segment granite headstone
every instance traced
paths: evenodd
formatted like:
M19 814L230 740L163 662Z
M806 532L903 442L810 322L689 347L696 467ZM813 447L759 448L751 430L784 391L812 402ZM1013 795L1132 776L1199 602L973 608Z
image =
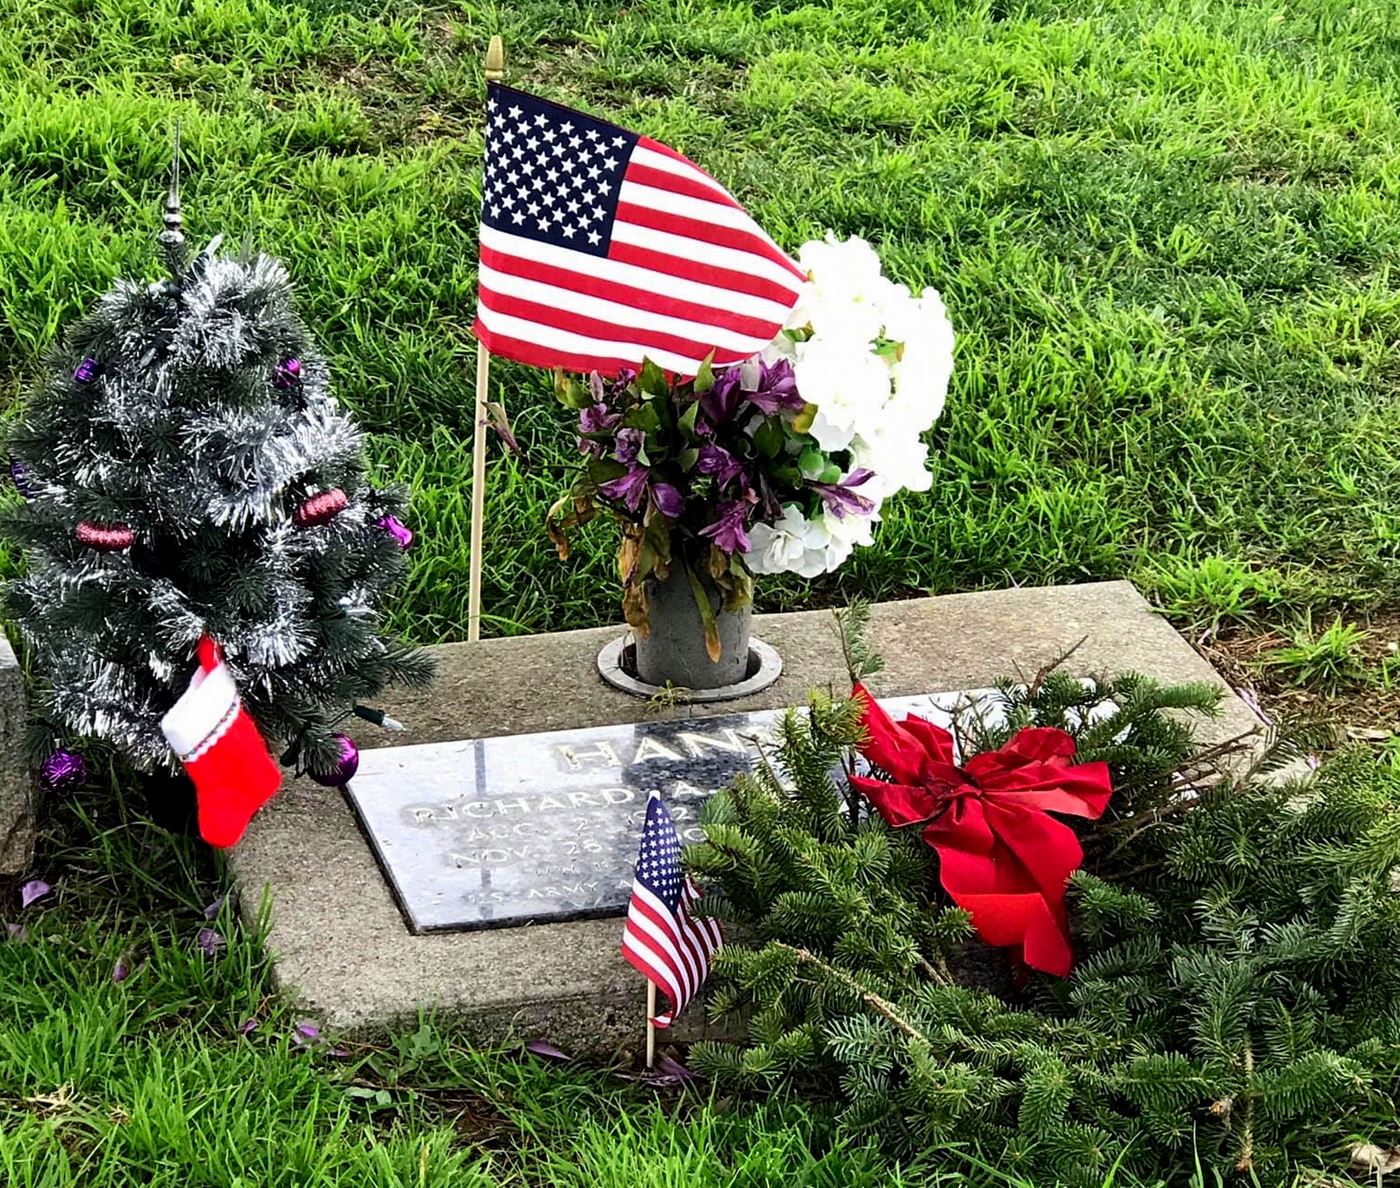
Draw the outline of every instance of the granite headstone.
M684 721L659 721L366 751L346 791L410 928L418 933L576 920L623 914L629 899L635 856L648 798L654 790L664 798L684 844L704 839L698 816L703 802L756 762L760 745L783 711L769 710ZM914 712L946 725L955 713L993 711L981 691L885 699L881 703L894 715Z

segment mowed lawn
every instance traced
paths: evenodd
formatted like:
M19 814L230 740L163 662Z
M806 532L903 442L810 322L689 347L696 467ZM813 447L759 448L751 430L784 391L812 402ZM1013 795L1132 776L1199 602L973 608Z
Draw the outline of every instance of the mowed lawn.
M1400 10L1387 0L1038 2L641 3L615 6L533 0L502 6L146 0L0 1L0 295L0 383L18 391L56 331L119 274L150 274L172 122L183 125L188 223L194 238L219 234L281 255L299 283L304 312L333 360L339 394L360 416L383 474L415 486L416 566L396 624L424 641L461 637L465 624L475 233L481 152L482 51L489 32L504 34L516 83L616 119L675 145L725 181L789 248L829 228L875 241L892 276L943 290L960 337L954 391L935 433L934 490L891 507L875 548L818 584L761 582L765 607L1128 575L1174 610L1202 616L1392 598L1400 517L1395 502L1399 304L1390 272L1400 243ZM485 603L493 633L550 630L612 620L612 532L600 523L561 565L539 527L572 459L570 436L542 373L500 364L492 375L527 450L527 460L492 460Z
M1187 621L1395 609L1400 301L1392 275L1400 242L1400 11L1391 0L1151 0L1115 3L799 2L451 5L254 0L0 0L0 384L8 401L32 379L45 345L118 275L152 275L171 124L183 127L187 227L283 257L384 478L413 484L414 569L394 625L423 642L464 636L482 52L489 33L505 35L515 83L611 117L676 146L725 181L787 247L830 229L870 237L897 279L942 289L959 334L958 368L945 417L932 434L934 489L891 506L874 548L820 583L760 583L764 607L791 607L931 591L1127 576ZM206 922L222 877L193 847L142 823L119 793L53 806L36 871L58 889L21 913L16 889L0 886L0 920L26 931L0 943L0 1183L20 1185L345 1185L846 1185L935 1182L929 1169L883 1170L873 1153L830 1148L824 1121L779 1101L760 1110L706 1089L680 1096L510 1053L476 1054L435 1026L369 1047L297 1035L298 1017L274 1003L261 946L228 909ZM508 459L493 445L485 600L491 633L551 630L614 621L612 535L601 523L580 534L572 560L558 563L540 524L572 461L571 438L544 374L501 364L492 373L528 456ZM974 1162L996 1152L930 1152L937 1174L1003 1183ZM228 942L205 956L197 935L208 926Z

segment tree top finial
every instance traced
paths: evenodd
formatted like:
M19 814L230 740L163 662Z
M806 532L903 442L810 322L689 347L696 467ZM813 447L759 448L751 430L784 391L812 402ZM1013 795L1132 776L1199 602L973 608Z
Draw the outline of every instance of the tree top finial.
M185 260L184 240L179 193L180 171L180 128L178 120L174 126L172 160L169 186L163 216L164 228L158 237L172 278L178 283L182 276Z

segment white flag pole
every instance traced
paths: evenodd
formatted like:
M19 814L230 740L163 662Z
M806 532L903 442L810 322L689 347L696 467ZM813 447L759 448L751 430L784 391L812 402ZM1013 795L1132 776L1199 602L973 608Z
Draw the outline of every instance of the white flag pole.
M655 1026L653 1021L656 1011L656 996L657 992L655 983L647 979L646 1032L646 1068L650 1069L654 1066L655 1054Z
M478 339L476 382L471 504L468 621L468 641L477 641L480 637L481 615L481 584L486 484L486 448L488 432L489 367L490 354ZM487 50L484 74L488 82L504 81L505 76L505 60L502 38L493 34Z

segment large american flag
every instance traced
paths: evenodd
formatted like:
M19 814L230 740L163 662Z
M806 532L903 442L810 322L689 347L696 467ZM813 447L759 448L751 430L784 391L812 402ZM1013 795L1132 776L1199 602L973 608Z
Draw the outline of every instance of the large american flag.
M648 803L622 945L623 957L670 999L670 1009L657 1014L651 1021L658 1027L667 1027L699 991L709 973L709 958L723 941L718 922L710 918L693 916L690 911L700 892L680 866L681 844L671 817L659 794L653 791Z
M739 362L771 343L796 302L804 274L720 185L691 161L656 141L499 83L488 86L478 312L473 331L489 352L532 365L611 374L649 358L666 371L690 377L710 354L717 365Z

